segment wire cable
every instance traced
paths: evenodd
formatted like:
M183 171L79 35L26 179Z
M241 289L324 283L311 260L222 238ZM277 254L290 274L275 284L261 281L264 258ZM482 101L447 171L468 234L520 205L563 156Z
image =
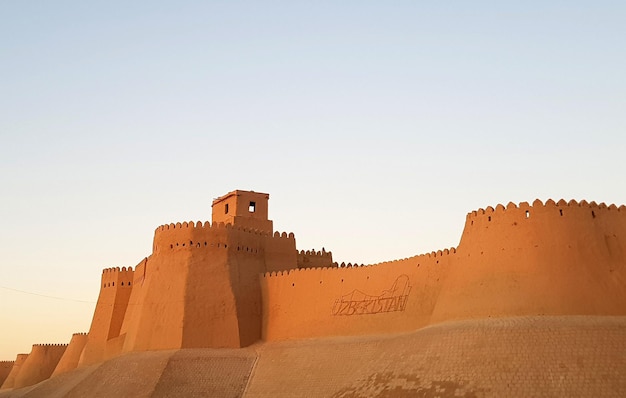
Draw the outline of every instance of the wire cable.
M21 293L31 295L42 297L59 300L76 302L93 304L96 302L92 301L82 300L60 297L47 295L31 292L26 291L12 288L3 286L0 286L0 289L3 289L7 290Z

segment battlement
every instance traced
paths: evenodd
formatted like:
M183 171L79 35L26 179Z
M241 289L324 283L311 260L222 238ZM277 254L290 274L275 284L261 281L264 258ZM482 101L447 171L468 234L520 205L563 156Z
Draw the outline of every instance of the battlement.
M515 247L532 247L549 244L570 245L595 230L594 237L598 242L606 239L612 251L620 251L619 239L624 238L624 227L626 220L626 207L593 202L571 200L567 201L562 199L557 202L549 198L545 203L536 198L531 204L524 202L517 204L510 202L505 206L499 203L496 207L481 208L467 214L460 245L467 249L471 248L479 254L487 250L491 251L496 247L513 249Z
M338 267L337 263L333 262L332 256L332 252L326 252L324 248L320 251L310 250L302 250L297 252L297 264L298 268L304 268L327 267Z
M574 200L553 200L500 204L472 211L466 215L465 227L458 246L373 264L335 262L331 252L324 249L297 250L294 233L273 231L267 223L267 194L242 191L234 191L213 201L213 222L189 221L160 225L154 231L153 252L135 267L107 268L102 271L102 286L89 333L75 333L59 372L71 369L78 363L85 366L129 351L190 348L245 347L263 339L269 340L402 332L449 320L482 317L524 316L540 314L565 315L624 315L626 299L623 283L626 277L626 206ZM32 352L40 358L66 348L68 344L36 344Z
M221 222L214 222L212 223L208 221L201 222L201 221L187 221L183 222L179 222L160 225L155 230L155 234L156 234L171 230L186 231L190 229L195 229L204 230L217 228L218 229L223 229L241 231L251 233L257 235L279 237L294 237L294 233L278 232L279 231L272 232L261 229Z
M288 240L295 240L294 233L278 232L271 232L255 228L234 225L221 222L198 222L188 221L161 225L155 229L153 248L153 253L166 252L170 250L198 248L217 248L226 249L239 247L240 251L242 247L249 253L261 253L260 244L254 245L250 238L257 240L261 239Z
M334 261L332 268L337 268L341 269L346 268L355 268L372 267L389 264L398 264L421 259L437 259L445 256L457 254L457 249L454 247L444 249L421 254L405 258L396 259L378 263L368 264L349 263L343 262L339 263ZM322 268L324 267L303 267L299 269L311 269ZM419 266L422 264L418 262L415 266ZM266 273L266 277L275 275L267 275L271 273ZM302 254L301 250L298 254Z
M575 214L580 214L579 210L588 209L590 215L594 218L603 211L626 214L626 206L622 205L618 207L615 204L607 205L603 202L599 204L593 201L589 202L582 200L579 202L575 200L566 201L562 199L557 202L549 198L544 204L540 199L535 199L531 205L527 202L522 202L518 204L510 202L505 206L501 204L496 205L496 207L489 206L485 209L481 208L468 213L466 218L470 223L475 220L487 218L487 221L491 221L491 218L495 216L510 215L517 217L521 215L524 218L530 219L534 215L546 214L549 213L564 216L571 211L575 211Z
M107 268L103 269L102 273L101 282L103 289L108 288L122 287L127 288L131 287L133 279L134 272L132 267L114 267L112 268Z
M297 253L300 255L312 256L321 257L332 257L332 253L330 252L326 252L324 248L320 251L310 250L301 250Z
M76 332L78 333L73 333L72 336L86 336L89 334L86 332Z

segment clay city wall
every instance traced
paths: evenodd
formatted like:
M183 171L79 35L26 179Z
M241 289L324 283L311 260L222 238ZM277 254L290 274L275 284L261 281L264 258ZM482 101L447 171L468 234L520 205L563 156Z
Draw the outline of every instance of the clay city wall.
M276 340L341 335L374 334L414 330L429 323L437 298L456 253L454 248L370 266L355 267L350 265L333 268L321 268L301 269L279 272L265 273L261 279L261 288L263 296L263 338L269 341Z
M15 362L16 361L0 361L0 388L9 375L12 369Z
M129 311L121 330L122 352L153 349L166 349L199 347L239 347L251 344L260 338L261 306L258 276L268 269L281 269L285 267L295 267L297 263L294 234L276 232L272 234L254 229L243 228L221 223L185 222L160 226L155 231L153 253L135 273L134 287L129 302ZM154 324L162 325L155 329Z
M297 252L297 268L307 268L330 267L337 267L337 264L333 262L332 253L325 251L325 248L320 251L310 250L302 250Z
M124 319L132 289L134 274L132 267L118 267L104 269L101 278L100 291L86 343L79 361L80 365L87 365L99 362L104 359L108 341L119 336L120 330Z
M263 335L266 340L315 337L333 335L373 334L411 330L433 323L456 319L533 315L626 315L626 256L626 210L610 205L547 200L545 204L536 199L532 206L527 203L501 205L468 213L459 248L359 268L305 269L265 274L261 280L264 304ZM381 302L392 285L403 274L411 287L406 298L406 306L398 310L387 311Z
M548 201L544 204L537 199L532 206L527 203L502 205L469 213L457 252L458 257L448 276L445 288L439 297L433 316L433 322L456 319L527 315L624 315L626 310L626 237L626 208L585 202Z
M459 247L367 266L332 263L331 252L297 251L293 233L270 233L219 223L184 222L156 228L152 254L134 267L104 269L102 276L100 294L89 334L73 337L70 346L36 345L30 355L19 354L1 388L30 385L53 373L71 370L79 357L78 366L99 362L130 351L214 347L243 347L262 339L268 341L344 335L378 334L411 331L432 324L458 319L545 315L626 315L626 212L626 207L575 201L536 201L531 205L525 202L481 209L468 213ZM308 264L320 266L303 269Z
M29 354L17 354L15 361L13 361L13 365L7 377L4 381L0 388L1 389L9 389L14 388L16 378L20 372L23 364L26 360Z
M52 374L68 345L66 344L34 344L32 348L31 352L23 363L19 372L15 378L13 388L17 389L33 385L49 378Z
M88 339L87 333L74 333L68 345L50 377L53 377L68 372L77 368L80 358Z

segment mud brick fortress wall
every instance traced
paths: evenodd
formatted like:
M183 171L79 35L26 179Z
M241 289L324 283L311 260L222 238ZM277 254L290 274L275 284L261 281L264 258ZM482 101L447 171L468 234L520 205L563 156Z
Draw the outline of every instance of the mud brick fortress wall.
M268 194L247 191L234 191L213 201L211 222L185 222L160 226L155 231L152 253L133 268L111 268L103 270L98 300L89 333L74 335L69 345L43 352L34 346L30 356L19 356L14 363L0 366L0 376L5 378L2 388L13 388L38 382L42 378L115 357L127 352L187 348L240 348L256 342L321 337L407 332L448 320L545 315L626 315L626 208L594 203L555 201L500 205L468 213L458 247L398 260L364 266L333 262L332 254L324 250L297 251L294 234L274 232L272 221L268 219ZM34 376L36 366L42 369Z
M263 296L263 337L267 340L276 340L339 335L375 334L406 331L449 320L461 319L537 315L626 315L626 208L585 202L548 201L544 204L537 200L531 207L528 203L501 205L468 213L459 246L410 258L362 267L319 268L265 273L261 280Z

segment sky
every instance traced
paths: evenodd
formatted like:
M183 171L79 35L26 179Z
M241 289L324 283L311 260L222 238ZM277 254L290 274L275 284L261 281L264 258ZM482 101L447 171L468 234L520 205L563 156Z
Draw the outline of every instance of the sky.
M335 261L370 264L458 246L467 212L503 203L560 198L626 204L626 72L626 3L619 1L473 1L282 1L249 2L235 1L123 1L91 2L61 1L0 1L0 329L0 360L11 360L37 343L68 343L72 333L88 331L99 290L102 268L134 266L150 254L155 227L172 222L211 220L211 200L237 188L268 193L275 230L295 233L298 249L331 250Z

